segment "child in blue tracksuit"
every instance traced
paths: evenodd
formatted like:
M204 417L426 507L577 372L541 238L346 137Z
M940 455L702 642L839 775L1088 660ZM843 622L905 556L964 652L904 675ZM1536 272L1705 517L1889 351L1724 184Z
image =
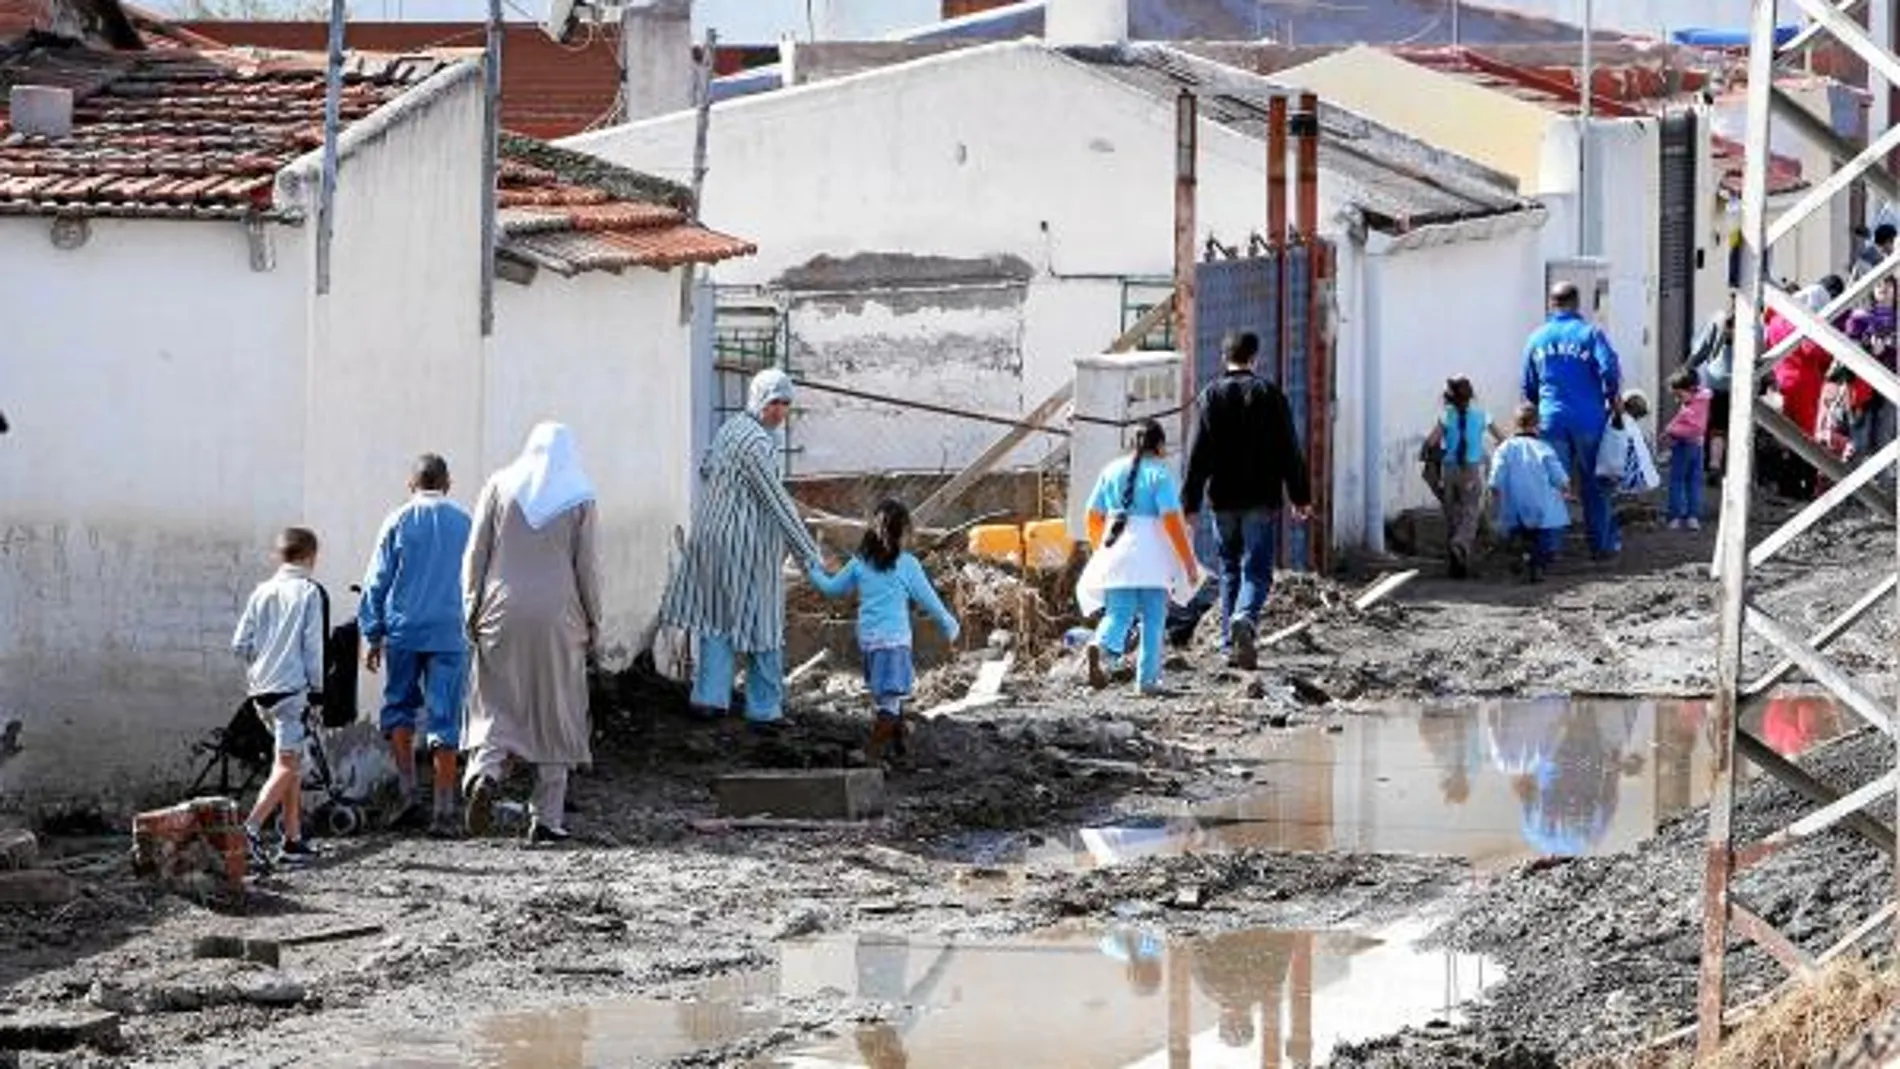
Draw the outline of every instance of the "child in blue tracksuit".
M859 601L857 630L866 681L875 707L875 724L865 755L875 762L892 743L902 753L902 701L910 695L914 677L910 607L914 603L922 607L952 643L960 636L960 625L944 605L917 559L902 548L911 520L906 506L894 500L882 501L865 533L858 552L836 576L817 565L810 572L811 583L825 596L837 599L857 590Z
M1565 465L1555 450L1539 438L1539 413L1536 405L1527 403L1519 407L1515 423L1516 434L1501 445L1493 455L1489 484L1497 500L1499 530L1528 542L1528 581L1541 582L1544 571L1554 558L1569 522L1569 511L1563 495L1570 481Z

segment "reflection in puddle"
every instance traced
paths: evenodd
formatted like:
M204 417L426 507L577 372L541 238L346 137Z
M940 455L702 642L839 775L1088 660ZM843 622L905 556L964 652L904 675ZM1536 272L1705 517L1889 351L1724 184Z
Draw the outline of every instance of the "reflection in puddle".
M1238 798L1202 805L1183 813L1086 830L1029 856L1034 861L1103 865L1143 856L1250 848L1434 854L1466 857L1481 864L1505 864L1541 855L1575 856L1623 851L1650 837L1663 821L1706 800L1708 778L1707 702L1556 699L1483 703L1475 709L1402 716L1363 716L1345 720L1335 735L1314 728L1275 736L1254 772L1262 787ZM1773 700L1749 724L1772 748L1791 757L1854 726L1851 718L1826 698L1798 697Z
M598 1069L654 1065L734 1041L776 1025L779 1018L773 1000L778 988L775 971L725 976L708 984L700 998L677 1001L630 999L542 1011L501 1014L479 1022L462 1042L450 1037L415 1037L354 1043L350 1053L298 1063L328 1069L371 1066L381 1069Z
M1129 927L1000 943L962 944L872 933L784 944L776 968L711 983L699 999L677 1002L634 1000L490 1018L465 1039L366 1045L348 1057L308 1064L400 1066L410 1069L591 1069L656 1065L762 1034L777 1025L776 999L807 999L840 1005L844 1031L753 1061L747 1069L967 1069L978 1066L1078 1069L1225 1069L1321 1065L1339 1042L1376 1036L1407 1026L1455 1019L1455 1009L1504 977L1501 970L1478 957L1417 949L1425 926L1416 922L1366 934L1258 930L1171 941L1155 931Z
M1172 942L1140 929L1120 928L1108 933L1010 944L960 945L868 937L786 947L780 970L785 995L841 990L882 1007L879 1022L757 1062L756 1069L960 1069L972 1066L1063 1067L1067 1069L1212 1069L1323 1064L1336 1044L1452 1017L1453 1009L1503 977L1500 970L1475 957L1417 950L1415 929L1396 928L1366 936L1315 932L1245 931Z

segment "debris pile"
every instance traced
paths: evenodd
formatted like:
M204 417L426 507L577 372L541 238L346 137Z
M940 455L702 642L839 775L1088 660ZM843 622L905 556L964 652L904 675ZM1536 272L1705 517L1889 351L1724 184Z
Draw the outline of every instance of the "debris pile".
M137 815L133 822L133 869L136 874L194 898L241 898L247 867L247 849L238 803L228 798L208 797Z

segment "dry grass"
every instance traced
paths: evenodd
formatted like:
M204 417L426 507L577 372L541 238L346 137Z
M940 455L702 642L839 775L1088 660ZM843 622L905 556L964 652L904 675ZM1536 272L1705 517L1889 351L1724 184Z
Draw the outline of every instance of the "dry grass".
M1807 1069L1826 1063L1840 1050L1900 1004L1900 973L1890 968L1877 968L1860 959L1844 959L1828 965L1814 980L1793 988L1750 1016L1731 1033L1714 1063L1696 1066L1691 1039L1683 1045L1631 1055L1590 1059L1572 1069Z

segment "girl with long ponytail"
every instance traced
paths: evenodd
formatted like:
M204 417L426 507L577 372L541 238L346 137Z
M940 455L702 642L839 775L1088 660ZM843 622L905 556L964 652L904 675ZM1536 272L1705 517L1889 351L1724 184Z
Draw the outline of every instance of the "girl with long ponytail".
M1077 587L1078 602L1086 615L1102 608L1103 616L1087 651L1089 683L1098 689L1108 684L1108 664L1123 657L1131 627L1139 622L1140 653L1135 674L1138 687L1146 694L1159 691L1166 616L1170 599L1185 603L1200 580L1200 571L1193 554L1176 482L1165 461L1166 433L1156 420L1144 420L1136 428L1132 453L1110 463L1099 475L1088 504L1087 522L1092 555Z

